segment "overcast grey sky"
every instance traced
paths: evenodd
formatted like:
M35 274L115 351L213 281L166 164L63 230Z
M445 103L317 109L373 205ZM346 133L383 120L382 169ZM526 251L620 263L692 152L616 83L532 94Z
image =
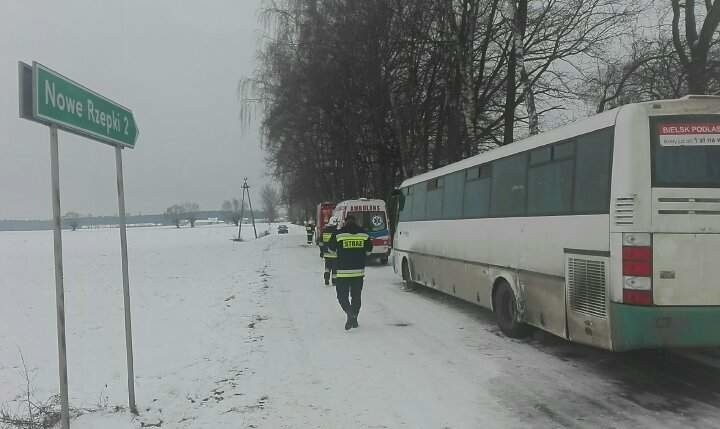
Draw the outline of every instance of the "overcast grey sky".
M158 213L174 203L195 201L204 209L218 209L223 201L239 195L242 177L248 176L259 204L259 187L272 180L267 176L256 127L244 131L238 118L240 108L236 93L237 82L254 71L257 37L262 27L256 16L262 0L211 0L207 1L147 0L99 1L3 0L0 15L0 201L0 218L49 218L51 214L48 127L18 118L17 61L39 62L132 109L141 131L135 150L124 150L126 201L128 213ZM117 213L114 150L109 146L60 131L61 204L63 213L69 211L99 215Z

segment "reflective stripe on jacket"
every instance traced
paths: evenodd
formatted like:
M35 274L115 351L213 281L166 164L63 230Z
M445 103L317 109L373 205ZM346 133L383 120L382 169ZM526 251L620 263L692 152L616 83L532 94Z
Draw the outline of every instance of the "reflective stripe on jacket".
M358 270L337 270L337 278L348 278L363 277L364 275L364 269L360 269Z
M342 278L363 277L366 259L367 255L372 251L372 242L369 236L361 227L355 225L351 227L347 226L338 231L338 233L332 236L328 246L332 250L337 251L337 277Z
M321 237L321 245L323 257L327 259L337 259L337 253L329 248L329 243L332 238L333 234L335 234L337 230L335 226L329 225L323 229Z

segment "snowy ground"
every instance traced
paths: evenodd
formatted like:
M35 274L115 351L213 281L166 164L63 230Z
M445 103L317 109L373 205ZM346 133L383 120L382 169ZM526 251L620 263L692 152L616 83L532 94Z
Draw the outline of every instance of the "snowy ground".
M630 428L720 427L720 358L707 351L693 355L653 352L614 354L567 343L550 336L537 335L530 341L512 341L499 334L489 312L429 290L405 291L389 267L369 267L359 330L343 331L344 317L335 301L334 290L321 285L321 262L315 247L305 246L303 228L291 228L291 234L238 243L229 240L236 231L226 226L205 226L196 228L141 228L128 230L139 418L113 407L126 405L125 363L118 230L86 230L64 233L69 369L71 404L75 409L100 409L73 420L72 428L127 429L145 427L182 428ZM24 389L25 381L19 351L23 352L36 398L43 399L57 392L57 362L51 232L6 232L0 234L0 386L0 403L10 403Z

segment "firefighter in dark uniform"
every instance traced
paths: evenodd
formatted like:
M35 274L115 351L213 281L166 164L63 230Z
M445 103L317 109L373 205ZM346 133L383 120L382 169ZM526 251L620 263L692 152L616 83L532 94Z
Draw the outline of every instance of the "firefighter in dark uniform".
M329 285L332 276L332 284L336 285L336 265L337 253L329 248L329 244L332 237L337 231L337 226L338 222L337 217L333 216L329 220L327 225L322 230L320 246L321 250L321 255L324 259L325 264L324 279L325 285Z
M332 236L328 248L337 252L336 268L337 272L336 290L338 302L347 315L345 329L358 328L357 320L361 305L361 295L363 284L366 258L372 251L372 242L366 231L357 224L353 215L348 215L343 226L336 234Z
M307 244L312 244L312 241L314 233L314 226L311 222L307 221L306 222L306 223Z

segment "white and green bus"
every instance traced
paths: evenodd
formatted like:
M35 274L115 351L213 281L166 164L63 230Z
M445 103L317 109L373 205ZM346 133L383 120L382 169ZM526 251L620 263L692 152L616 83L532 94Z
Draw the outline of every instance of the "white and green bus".
M528 324L573 341L618 351L642 348L720 346L720 97L691 96L681 99L627 105L405 180L397 194L399 218L394 237L393 267L406 281L424 285L493 310L501 330L513 338L525 334Z

